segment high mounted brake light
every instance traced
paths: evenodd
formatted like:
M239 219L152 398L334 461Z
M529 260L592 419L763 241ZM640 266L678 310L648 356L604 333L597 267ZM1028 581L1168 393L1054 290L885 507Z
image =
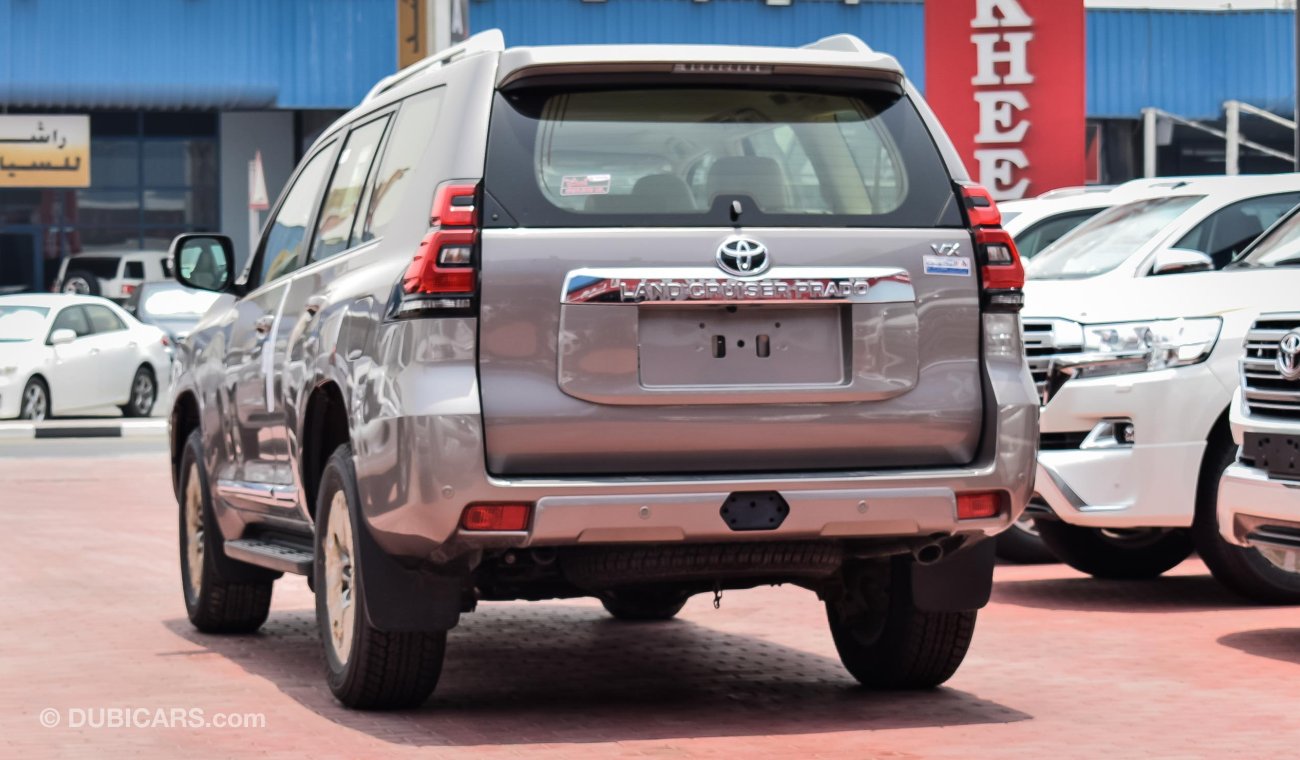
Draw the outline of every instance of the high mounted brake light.
M396 317L408 317L465 310L473 307L477 289L476 257L478 238L477 184L462 182L448 182L437 188L430 216L431 229L424 237L403 277L401 285L401 300L396 309Z
M990 193L979 185L961 183L960 188L965 213L971 229L976 251L976 259L980 272L985 308L989 311L1018 312L1023 304L1024 268L1012 236L1001 228L1001 215Z

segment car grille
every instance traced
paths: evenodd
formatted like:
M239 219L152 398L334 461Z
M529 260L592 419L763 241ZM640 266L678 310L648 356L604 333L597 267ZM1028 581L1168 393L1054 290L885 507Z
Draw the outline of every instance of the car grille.
M1052 361L1055 357L1082 353L1081 330L1076 323L1061 319L1046 319L1024 318L1022 322L1023 341L1028 365L1041 401L1044 405L1050 400L1053 390L1049 382L1049 373Z
M1272 314L1262 316L1247 333L1245 354L1241 362L1241 375L1243 394L1250 413L1254 415L1300 419L1300 381L1284 380L1277 366L1278 342L1289 332L1300 328L1300 314Z

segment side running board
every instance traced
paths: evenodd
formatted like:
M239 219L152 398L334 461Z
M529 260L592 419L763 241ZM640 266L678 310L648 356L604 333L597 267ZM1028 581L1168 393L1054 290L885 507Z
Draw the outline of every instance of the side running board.
M312 574L314 559L312 548L305 543L264 538L244 538L224 542L224 551L229 558L277 571L302 575Z

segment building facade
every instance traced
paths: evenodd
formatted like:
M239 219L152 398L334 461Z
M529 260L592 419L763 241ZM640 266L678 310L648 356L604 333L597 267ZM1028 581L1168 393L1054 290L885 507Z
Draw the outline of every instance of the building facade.
M272 201L307 145L335 117L359 101L376 80L396 70L410 40L412 22L432 40L446 41L449 30L500 28L511 46L569 43L675 42L795 45L846 31L897 57L918 84L926 80L922 1L918 0L603 0L14 0L0 0L0 115L71 114L89 115L91 173L88 187L15 187L0 180L0 291L49 286L62 256L105 250L162 250L178 231L220 229L231 234L245 256L249 237L249 164L258 153ZM1221 122L1225 100L1239 100L1290 118L1295 108L1294 10L1266 9L1205 11L1092 8L1087 13L1087 112L1099 144L1099 181L1118 182L1142 173L1140 112L1153 106L1189 119ZM1170 124L1161 137L1158 170L1164 174L1223 172L1223 142ZM1291 152L1292 135L1283 128L1262 121L1242 124L1250 139ZM1284 171L1290 168L1278 158L1247 152L1242 157L1242 172Z

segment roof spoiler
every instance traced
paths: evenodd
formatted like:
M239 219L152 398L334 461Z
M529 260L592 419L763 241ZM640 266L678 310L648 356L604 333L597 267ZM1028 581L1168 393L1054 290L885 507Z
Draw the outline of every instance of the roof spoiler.
M420 60L381 80L368 92L363 102L371 100L420 73L449 63L457 59L483 53L493 52L498 53L503 52L505 48L504 37L500 29L490 29L475 34L458 44Z
M836 52L855 53L865 55L874 54L873 49L858 37L848 33L828 36L811 43L802 46L803 49L831 51Z

